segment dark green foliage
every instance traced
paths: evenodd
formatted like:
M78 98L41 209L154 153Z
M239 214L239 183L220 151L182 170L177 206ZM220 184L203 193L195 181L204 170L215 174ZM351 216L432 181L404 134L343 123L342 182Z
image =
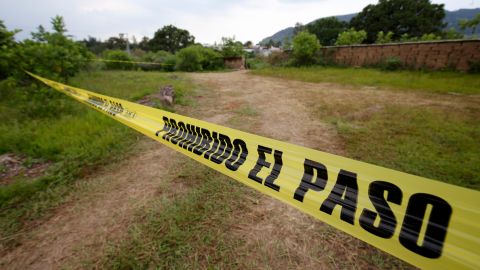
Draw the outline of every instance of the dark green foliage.
M393 32L393 39L399 39L402 35L407 34L412 37L418 37L429 33L440 34L445 25L442 19L445 17L444 4L433 4L428 0L381 0L375 5L368 5L356 16L351 20L350 25L356 29L364 29L367 33L367 43L374 43L378 32L382 31L386 33L390 31Z
M99 55L107 49L107 44L93 37L90 37L89 35L88 39L85 39L81 42L84 43L88 50L97 55Z
M169 53L174 53L183 48L187 47L195 43L195 38L186 30L178 28L172 25L168 25L156 31L153 38L149 41L148 45L149 49L153 51L157 51L161 50L171 52Z
M476 29L480 23L480 13L477 13L474 18L473 18L469 20L464 19L459 22L460 28L463 30L469 29L469 27L472 31L472 35L475 34L476 30Z
M115 50L110 50L112 51L107 51L104 53L104 57L106 60L119 61L133 61L133 60L125 51ZM134 68L136 64L121 62L105 62L107 69L120 70L129 70Z
M206 48L200 45L193 45L179 51L176 56L177 58L176 69L184 71L190 71L215 70L223 68L223 58L221 54L209 48Z
M445 40L463 39L464 37L464 35L453 28L450 28L442 32L442 39Z
M266 62L271 66L276 67L286 66L291 62L288 54L283 52L273 52L266 58Z
M327 18L323 18L310 23L306 25L306 29L311 33L316 35L321 45L326 46L330 46L334 45L337 38L339 34L347 29L348 23L341 21L334 17L329 17Z
M12 69L12 65L16 62L15 57L16 59L16 52L15 52L17 44L15 43L14 36L19 30L9 31L8 30L0 19L0 80L6 78L11 75Z
M345 31L339 34L339 35L336 41L335 45L350 45L361 44L366 38L367 37L367 33L363 30L357 31L353 28L350 29Z
M480 73L480 61L478 60L470 60L469 63L469 67L468 72L470 73L474 73L476 74Z
M401 61L398 57L390 57L386 59L385 59L381 65L381 69L389 71L393 71L401 69L403 67L403 63Z
M158 65L148 64L139 64L139 67L143 70L166 70L166 66L171 64L166 63L167 59L171 58L172 54L168 52L164 51L158 51L156 52L148 52L143 55L140 59L142 62L154 63L158 63ZM175 65L175 63L173 63L173 68Z
M52 27L56 32L48 32L40 25L37 32L32 33L32 40L26 40L22 43L15 43L13 40L13 35L15 31L11 32L7 31L5 27L1 27L2 45L2 49L5 45L5 50L0 50L0 59L6 59L0 63L1 78L12 76L22 80L30 78L24 74L23 70L27 70L49 78L65 81L87 65L88 61L92 56L83 44L73 41L65 34L66 30L62 16L56 16L52 21Z
M243 55L244 55L243 46L242 42L236 41L235 42L235 38L222 37L222 53L224 57L239 57Z
M316 36L306 31L303 31L296 35L293 41L293 57L296 65L309 65L314 64L315 61L314 56L321 46Z

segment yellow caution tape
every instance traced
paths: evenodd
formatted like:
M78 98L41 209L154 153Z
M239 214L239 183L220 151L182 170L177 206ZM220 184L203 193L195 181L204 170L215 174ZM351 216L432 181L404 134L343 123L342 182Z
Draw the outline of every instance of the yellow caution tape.
M149 65L168 65L170 66L175 64L160 63L150 62L128 61L121 60L117 60L99 59L95 58L93 59L89 59L90 61L107 62L124 63L138 64Z
M49 80L27 72L31 76L89 106L195 160L204 164L253 188L288 204L418 267L430 269L480 269L480 192L330 154L232 129L222 126L73 87ZM312 238L311 241L322 241Z

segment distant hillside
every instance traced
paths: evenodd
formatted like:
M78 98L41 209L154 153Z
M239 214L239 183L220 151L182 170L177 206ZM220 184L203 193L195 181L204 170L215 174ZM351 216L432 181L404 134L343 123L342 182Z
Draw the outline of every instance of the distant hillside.
M447 23L446 29L454 27L457 31L461 32L460 27L458 25L458 21L462 19L470 19L474 17L478 13L480 13L480 7L475 9L462 9L454 11L445 11L446 15L443 22ZM269 37L263 39L259 44L265 44L269 42L269 40L273 40L275 42L279 42L277 41L283 42L285 39L285 37L292 38L294 31L294 27L289 27L282 30ZM333 16L342 21L349 21L359 13L355 13L351 14L335 16ZM471 35L471 30L468 30L463 32L467 36ZM480 27L476 29L476 34L480 34Z

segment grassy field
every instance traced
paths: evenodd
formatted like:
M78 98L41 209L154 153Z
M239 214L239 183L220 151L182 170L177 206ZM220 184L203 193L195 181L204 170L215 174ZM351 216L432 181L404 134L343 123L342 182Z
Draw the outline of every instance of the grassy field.
M327 92L310 93L306 100L306 107L311 108L313 116L322 121L334 125L345 144L346 154L352 158L469 188L480 190L480 125L480 100L476 97L443 94L449 92L455 92L465 94L480 94L480 76L448 72L432 72L428 73L409 71L387 72L371 69L335 68L314 67L316 68L289 68L254 70L254 74L292 79L304 81L349 84L356 86L339 92L333 96ZM359 91L357 87L376 86L378 90ZM392 94L381 90L396 89ZM337 89L336 85L328 88Z
M255 75L271 76L288 79L298 80L308 82L324 82L358 86L374 86L383 88L414 91L424 92L443 93L480 94L480 79L478 74L466 74L455 72L432 72L410 71L396 71L392 72L369 68L352 68L330 67L309 67L305 68L267 68L250 71Z
M47 210L59 205L66 197L72 187L74 180L81 176L89 174L90 170L120 158L131 149L133 144L141 135L114 120L91 109L64 95L39 85L24 88L8 86L5 81L1 86L0 113L0 154L11 153L26 158L24 163L50 163L47 174L34 181L22 175L17 176L12 183L0 188L0 226L3 238L19 230L26 221L39 217ZM189 82L177 76L165 73L129 72L103 72L82 73L72 79L69 84L105 94L129 100L135 100L145 95L159 90L159 86L169 84L175 86L178 104L188 104L187 96L191 88Z

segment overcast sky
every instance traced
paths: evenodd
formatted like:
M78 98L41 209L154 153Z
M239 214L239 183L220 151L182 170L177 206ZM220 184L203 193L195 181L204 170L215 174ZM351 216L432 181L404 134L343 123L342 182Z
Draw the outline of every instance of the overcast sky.
M206 43L219 42L222 36L235 36L237 40L244 41L251 40L256 43L282 29L293 25L297 22L307 23L321 17L347 14L361 11L363 7L378 1L358 0L242 0L229 1L215 0L196 1L190 0L100 0L0 0L0 18L10 30L16 28L24 30L16 36L22 39L28 37L33 30L40 24L50 28L50 18L58 14L64 16L69 33L76 39L82 39L91 36L103 39L123 33L128 33L130 37L134 34L138 41L143 36L152 37L155 31L165 25L172 24L178 27L186 29L195 36L197 42ZM447 10L456 10L462 8L475 8L480 7L480 0L445 0L431 2L438 3L444 3Z

